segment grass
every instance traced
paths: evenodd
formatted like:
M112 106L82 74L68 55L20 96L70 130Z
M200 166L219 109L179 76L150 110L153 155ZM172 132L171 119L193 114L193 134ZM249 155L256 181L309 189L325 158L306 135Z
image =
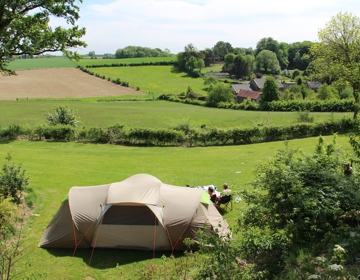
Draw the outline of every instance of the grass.
M59 105L68 106L75 111L78 117L80 117L81 125L89 127L107 127L116 123L124 124L126 127L153 128L172 128L180 124L190 123L192 127L199 127L204 124L210 128L242 128L254 126L275 125L288 125L297 123L298 113L294 112L262 112L209 108L203 107L164 101L144 102L97 102L93 99L78 99L78 101L64 100L42 100L0 101L0 109L1 113L0 124L0 128L16 124L33 127L40 124L44 123L44 113L48 111L53 112L55 107ZM309 115L314 118L314 122L322 122L332 119L340 119L346 116L351 118L351 113L310 113Z
M190 185L194 186L212 184L220 186L226 181L234 192L251 187L247 184L254 177L254 171L259 164L266 161L274 155L278 149L284 149L284 142L278 142L241 146L198 148L154 148L127 147L112 145L99 145L76 143L56 143L21 141L1 142L0 149L0 157L5 163L5 155L10 152L15 163L21 162L23 167L30 178L30 187L37 198L34 211L37 215L32 216L24 230L25 239L24 244L27 248L15 271L24 279L131 279L142 264L159 264L162 253L169 256L169 252L157 252L156 258L152 260L152 252L131 250L95 250L90 267L87 266L91 256L91 250L78 250L75 257L71 257L73 251L69 249L54 249L48 250L37 248L38 243L45 228L59 207L61 201L72 186L90 186L119 181L137 173L148 173L157 177L163 182L180 186ZM289 141L289 147L294 148L300 148L305 152L313 151L317 142L317 138ZM234 205L234 209L224 216L231 226L235 224L240 211L244 206L244 202ZM337 141L349 150L348 138L344 136L340 136ZM329 142L331 137L324 137Z
M9 65L9 69L14 70L27 70L31 69L52 68L77 67L76 63L72 61L65 57L54 57L48 58L44 57L44 58L22 59L14 59L16 60L10 62Z
M197 93L202 95L206 95L206 87L203 85L204 81L202 78L194 78L190 77L185 73L176 71L173 66L138 66L134 67L114 67L94 68L90 70L103 76L104 74L107 78L109 77L113 80L120 78L121 81L129 82L129 86L133 88L139 87L142 91L154 93L158 95L161 94L178 94L182 92L186 92L189 86Z

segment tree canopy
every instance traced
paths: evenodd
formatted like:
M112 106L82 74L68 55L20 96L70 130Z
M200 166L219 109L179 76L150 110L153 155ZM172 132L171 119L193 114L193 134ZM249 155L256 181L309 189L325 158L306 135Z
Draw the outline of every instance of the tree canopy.
M262 50L256 57L256 66L258 70L264 69L263 70L266 72L274 73L274 74L280 70L279 62L275 53L269 50Z
M27 54L31 56L49 52L62 51L71 57L76 58L78 53L68 50L75 47L85 47L87 44L79 39L85 34L85 28L80 28L75 24L79 17L79 9L74 0L30 0L0 0L0 72L3 74L15 74L7 68L8 58L19 55ZM70 27L68 28L60 27L52 28L49 24L51 16L59 18L63 18ZM83 1L79 0L80 4Z
M275 80L276 79L271 76L267 77L263 88L262 91L260 102L261 105L265 105L269 102L273 101L280 100L280 96L279 87Z
M315 78L329 83L336 81L348 84L352 87L355 104L354 113L354 118L356 118L358 113L360 88L360 18L351 13L344 13L340 12L329 21L324 28L319 30L318 35L320 43L313 46L311 50L316 60L314 64L315 72Z

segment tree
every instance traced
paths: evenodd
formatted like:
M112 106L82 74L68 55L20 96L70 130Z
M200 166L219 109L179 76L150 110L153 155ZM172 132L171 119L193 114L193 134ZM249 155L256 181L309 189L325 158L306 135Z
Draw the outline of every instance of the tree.
M204 60L200 58L200 59L197 60L197 68L199 69L199 73L201 73L201 71L205 66Z
M80 28L74 24L79 18L79 9L74 0L32 0L28 1L20 0L2 0L0 3L0 72L3 74L16 74L7 68L8 59L3 59L4 56L8 58L21 55L30 55L30 57L47 52L62 51L71 58L77 58L80 56L75 52L69 51L69 48L82 47L86 47L86 43L79 39L85 34L85 28ZM49 26L50 16L65 19L70 26L69 28L57 27L54 29ZM80 4L83 1L79 0Z
M313 46L311 50L315 58L315 78L320 79L330 78L331 82L336 81L344 81L352 87L352 92L355 102L353 119L356 119L358 114L359 108L360 80L360 17L354 15L354 14L346 12L344 13L340 12L329 21L324 28L319 30L318 35L320 43Z
M186 68L190 71L192 71L197 68L198 61L197 60L194 56L191 56L187 62L186 63Z
M235 99L232 88L227 84L221 83L217 83L210 90L206 99L206 103L208 106L215 107L221 102L228 103L233 103Z
M230 53L233 53L233 48L230 43L222 41L218 41L213 48L214 55L216 60L218 60L223 61L226 55Z
M89 55L92 59L95 58L96 54L95 55L95 51L91 51L90 50Z
M255 62L256 60L256 66L258 70L264 69L265 73L269 73L268 72L276 74L280 69L279 62L277 58L275 53L271 51L267 50L262 50L256 57Z
M266 106L267 103L273 101L280 100L280 96L279 87L274 77L270 76L268 77L267 77L263 87L262 92L260 99L260 105L263 106L261 107Z

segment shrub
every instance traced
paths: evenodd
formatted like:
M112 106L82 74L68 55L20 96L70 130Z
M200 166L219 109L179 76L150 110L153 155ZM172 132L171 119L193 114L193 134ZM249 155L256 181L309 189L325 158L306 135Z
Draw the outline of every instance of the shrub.
M25 173L25 170L21 170L21 164L16 165L11 162L12 158L9 153L6 158L7 162L3 165L2 169L2 173L0 173L0 196L3 196L5 198L10 198L14 202L18 204L21 202L22 193L25 190L29 183L28 178Z
M66 106L61 106L61 105L57 107L56 106L54 114L52 114L48 112L45 113L46 123L51 126L54 126L59 124L64 125L69 125L74 127L78 126L79 122L79 121L74 111Z

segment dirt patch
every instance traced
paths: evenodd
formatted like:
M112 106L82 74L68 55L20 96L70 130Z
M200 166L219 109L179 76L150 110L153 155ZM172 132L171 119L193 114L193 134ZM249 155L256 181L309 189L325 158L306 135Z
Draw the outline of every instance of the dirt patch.
M54 68L49 69L27 70L17 71L17 76L10 76L5 77L0 75L0 100L16 100L16 98L71 98L113 96L136 94L145 94L144 92L138 91L128 87L124 87L91 75L87 74L76 68Z

